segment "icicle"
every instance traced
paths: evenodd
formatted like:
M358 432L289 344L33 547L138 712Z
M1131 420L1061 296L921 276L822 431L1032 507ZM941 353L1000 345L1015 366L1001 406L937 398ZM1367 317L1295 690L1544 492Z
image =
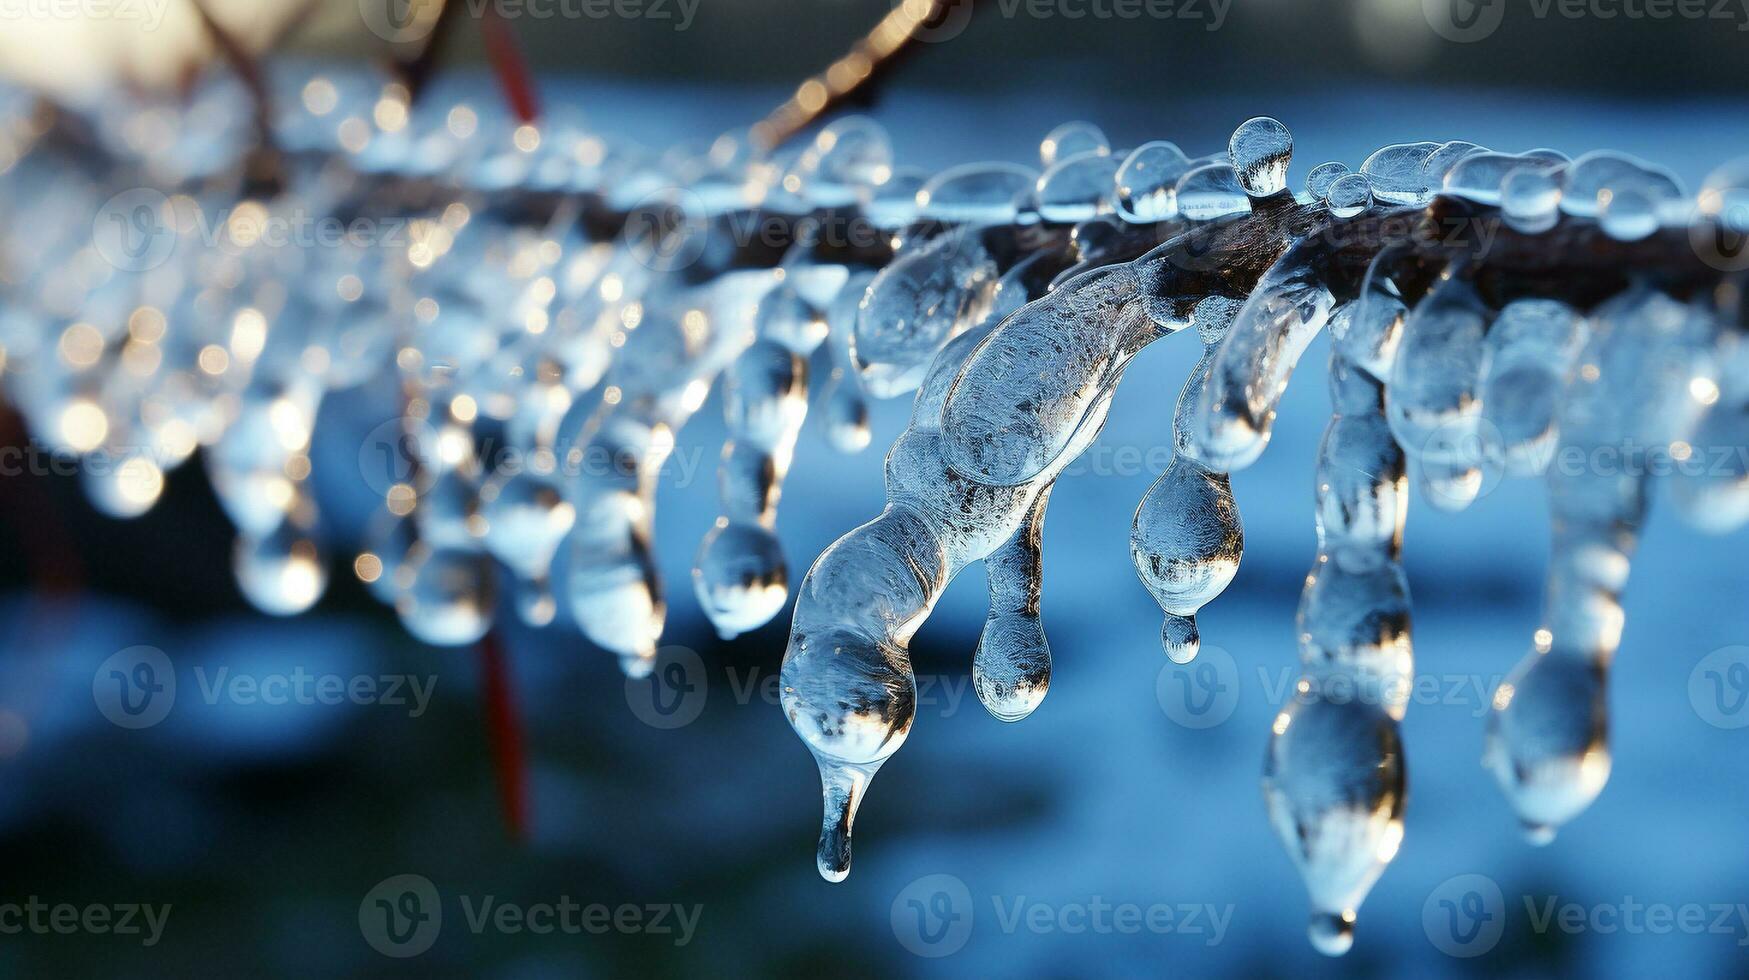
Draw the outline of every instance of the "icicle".
M1642 285L1616 297L1593 315L1589 339L1559 412L1559 451L1548 477L1553 536L1545 595L1544 623L1535 634L1531 652L1494 693L1485 758L1534 842L1545 843L1599 795L1612 767L1607 741L1607 677L1625 623L1620 600L1646 506L1646 460L1631 458L1633 448L1666 452L1689 433L1702 407L1690 390L1712 383L1710 318Z
M1405 709L1412 671L1407 587L1398 561L1406 504L1404 457L1385 422L1381 384L1335 355L1331 364L1333 416L1320 449L1317 479L1318 556L1303 593L1297 620L1304 671L1290 703L1274 718L1262 783L1271 821L1305 881L1313 907L1308 937L1321 953L1341 956L1352 944L1356 911L1402 842L1405 775L1398 723Z
M758 339L737 357L726 377L724 401L729 437L724 446L719 478L723 512L703 540L692 572L701 607L724 639L758 628L775 616L787 598L788 570L775 532L776 506L807 408L807 360L827 332L826 318L787 283L767 293L761 304Z
M1042 542L1043 521L1051 490L1048 485L1039 492L1031 508L1012 537L984 560L990 598L990 610L972 663L972 678L979 700L994 717L1006 722L1018 721L1032 714L1048 691L1052 660L1040 617Z

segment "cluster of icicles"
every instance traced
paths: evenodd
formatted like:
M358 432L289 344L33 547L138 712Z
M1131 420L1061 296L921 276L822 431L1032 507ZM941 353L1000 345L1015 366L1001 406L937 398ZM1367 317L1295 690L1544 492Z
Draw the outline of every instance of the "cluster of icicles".
M1529 241L1575 227L1624 246L1702 221L1724 226L1745 212L1744 171L1723 171L1692 201L1666 172L1616 154L1498 153L1462 142L1390 145L1355 170L1333 162L1311 170L1301 195L1287 189L1292 137L1272 118L1240 125L1225 153L1193 158L1165 141L1116 152L1091 124L1060 126L1041 143L1040 169L994 162L928 175L895 167L885 134L865 119L840 119L791 155L765 156L726 136L705 152L651 155L607 144L578 125L511 126L461 106L411 108L393 86L363 96L319 78L304 85L280 125L289 178L276 195L241 202L236 155L189 111L175 126L144 112L92 127L122 133L96 170L24 111L0 115L0 333L5 391L42 445L110 462L82 471L92 502L117 517L143 513L197 447L237 535L236 576L244 594L264 611L292 615L317 601L328 574L308 449L324 395L361 384L394 385L406 410L389 428L381 514L352 567L421 640L470 644L490 630L500 591L531 625L567 617L634 675L650 670L665 616L651 535L655 488L673 440L721 374L729 435L719 470L722 511L699 551L693 579L703 609L726 636L763 626L787 603L789 572L774 531L778 495L812 399L831 443L852 452L870 443L866 398L916 394L912 418L886 457L887 508L822 553L800 586L782 672L782 710L819 762L826 806L816 861L828 880L849 874L851 822L872 777L910 733L916 693L906 646L955 574L984 560L991 610L971 666L979 700L1003 721L1024 719L1046 695L1051 661L1040 618L1041 524L1054 479L1095 439L1126 364L1151 341L1193 327L1204 350L1173 415L1173 460L1138 507L1131 540L1136 571L1165 612L1165 652L1182 664L1198 655L1197 613L1234 579L1244 539L1228 476L1260 456L1295 361L1328 324L1332 409L1314 494L1319 550L1300 605L1301 695L1273 721L1263 779L1269 814L1310 889L1313 943L1330 954L1349 948L1356 910L1401 843L1406 788L1398 731L1411 664L1408 596L1399 557L1411 473L1436 507L1461 508L1493 477L1547 473L1556 526L1543 620L1529 657L1495 695L1487 760L1526 825L1544 839L1593 800L1608 774L1604 682L1622 625L1620 594L1647 493L1643 475L1549 469L1557 448L1748 445L1749 374L1731 277L1680 290L1625 269L1607 292L1502 295L1485 256L1377 233L1379 215L1414 217L1444 203ZM135 270L103 253L83 221L120 190L159 186L176 246L165 261ZM259 229L308 216L407 216L406 241L275 248ZM1700 525L1721 532L1749 519L1749 474L1711 472L1677 481L1675 498ZM789 216L794 240L771 261L750 261L740 214ZM874 241L836 242L846 228L876 229Z

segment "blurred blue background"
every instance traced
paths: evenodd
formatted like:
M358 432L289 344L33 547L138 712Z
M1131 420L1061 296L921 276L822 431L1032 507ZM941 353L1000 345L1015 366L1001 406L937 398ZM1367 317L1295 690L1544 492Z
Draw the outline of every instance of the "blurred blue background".
M981 569L956 580L913 646L925 687L910 740L882 770L857 821L856 863L848 882L827 885L812 867L819 802L816 769L774 702L787 620L723 644L700 615L687 577L698 541L716 515L714 465L724 432L716 393L679 439L659 496L656 541L670 600L667 643L696 653L707 684L685 695L688 725L651 726L648 685L631 685L564 620L541 632L506 626L504 650L529 778L526 840L513 840L500 803L479 653L420 646L337 563L328 599L305 617L279 621L250 612L230 581L230 534L196 465L176 472L158 509L127 525L91 513L71 478L16 477L0 490L5 595L0 604L0 901L171 903L171 920L155 947L121 936L10 936L0 943L0 968L19 975L775 975L1471 975L1576 976L1749 975L1749 858L1740 821L1749 803L1749 732L1710 725L1689 698L1689 674L1714 649L1747 642L1741 539L1707 539L1655 509L1626 597L1627 626L1611 690L1615 774L1598 802L1544 849L1526 844L1480 759L1487 696L1524 653L1537 620L1548 524L1540 484L1509 481L1456 517L1412 502L1404 555L1415 603L1416 666L1439 694L1412 704L1403 726L1411 792L1402 851L1361 909L1354 951L1331 962L1306 944L1304 891L1265 819L1258 782L1265 735L1296 662L1293 615L1312 550L1312 462L1327 415L1321 339L1305 357L1268 454L1234 480L1249 546L1237 581L1201 618L1207 662L1232 665L1224 720L1175 709L1198 669L1167 665L1158 645L1159 614L1127 559L1129 518L1165 457L1172 406L1198 351L1176 339L1145 352L1130 369L1098 447L1058 485L1046 527L1044 618L1056 660L1053 690L1030 720L1006 726L982 712L966 676L986 609ZM1296 132L1295 185L1321 160L1359 161L1386 142L1461 138L1508 150L1617 148L1672 166L1692 187L1715 165L1749 150L1744 97L1671 88L1640 97L1467 83L1343 82L1226 94L1194 85L1098 92L1058 87L1050 72L1029 72L996 91L893 85L870 111L892 131L900 160L930 168L989 157L1029 162L1044 132L1073 117L1100 123L1118 146L1168 137L1193 154L1215 151L1241 119L1268 112ZM605 134L663 146L756 118L784 89L600 77L546 83L549 100L580 103ZM796 574L836 537L881 508L880 451L904 425L904 400L877 406L872 450L844 458L809 426L785 488L778 526ZM541 935L469 930L460 901L701 905L696 935ZM220 669L258 677L289 673L434 678L430 706L209 704L200 683ZM375 500L356 472L356 448L375 423L399 414L388 392L357 390L325 402L312 453L323 507L342 533L360 526ZM360 934L359 905L386 877L424 875L444 898L442 934L415 960L380 956ZM137 643L163 649L175 667L178 697L163 723L133 731L110 723L92 697L105 658ZM1500 942L1474 959L1441 953L1423 919L1452 877L1487 876L1504 894ZM1530 904L1732 906L1726 930L1695 933L1533 927ZM964 883L970 931L950 955L924 941L906 910L917 880L941 874ZM1065 931L1060 912L1098 904L1213 908L1194 932ZM1004 927L1015 903L1048 907L1057 928ZM45 576L77 590L42 591Z

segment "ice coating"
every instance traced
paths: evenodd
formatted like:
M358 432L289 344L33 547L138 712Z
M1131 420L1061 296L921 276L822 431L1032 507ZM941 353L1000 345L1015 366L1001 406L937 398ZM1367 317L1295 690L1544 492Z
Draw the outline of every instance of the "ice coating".
M1384 419L1384 386L1337 355L1331 362L1332 417L1320 448L1316 486L1317 557L1303 592L1297 619L1303 673L1289 702L1274 719L1264 765L1263 790L1272 825L1301 873L1311 899L1310 940L1325 955L1341 955L1351 947L1357 909L1402 844L1406 782L1399 727L1413 679L1407 584L1398 561L1407 500L1404 457Z
M1230 472L1254 463L1269 441L1278 404L1300 355L1327 320L1335 299L1303 258L1323 247L1314 242L1293 246L1258 285L1217 352L1189 429L1199 457L1211 467Z

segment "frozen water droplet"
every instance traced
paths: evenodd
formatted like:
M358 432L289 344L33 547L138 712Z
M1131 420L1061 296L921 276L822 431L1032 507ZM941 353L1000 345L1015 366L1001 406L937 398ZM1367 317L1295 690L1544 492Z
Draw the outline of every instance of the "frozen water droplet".
M1446 184L1450 172L1462 162L1488 151L1477 144L1464 141L1451 141L1443 144L1429 154L1423 164L1423 180L1426 187L1435 192Z
M1015 200L1032 189L1039 176L1038 172L1018 165L1003 163L980 163L963 165L941 172L927 182L916 194L920 216L943 222L982 225L1004 223L1012 220L1016 213Z
M1209 221L1226 215L1250 211L1250 199L1232 166L1226 163L1213 163L1196 167L1181 177L1175 191L1179 212L1185 219L1195 221Z
M1491 152L1480 152L1469 155L1456 164L1443 178L1443 188L1446 193L1486 204L1502 204L1503 187L1507 177L1522 169L1543 170L1548 169L1517 155Z
M1603 668L1572 652L1555 650L1545 653L1534 652L1502 683L1493 700L1484 759L1524 821L1552 839L1554 830L1584 811L1602 790L1610 772Z
M1502 212L1508 225L1516 230L1533 234L1540 233L1553 227L1559 218L1562 191L1560 170L1534 165L1522 165L1507 174L1500 187L1500 201Z
M1110 154L1110 144L1102 130L1089 122L1073 121L1061 125L1052 130L1040 144L1040 157L1042 165L1047 169L1080 154L1089 153Z
M1037 208L1041 220L1056 223L1074 223L1088 220L1110 208L1110 197L1113 192L1118 161L1107 153L1090 151L1061 159L1040 177L1037 188Z
M1200 633L1194 616L1179 616L1167 612L1164 618L1161 634L1163 648L1169 660L1180 665L1188 664L1195 660L1200 651Z
M1419 206L1428 203L1432 195L1432 189L1428 187L1424 168L1428 159L1441 145L1429 142L1388 145L1375 152L1363 164L1359 172L1370 178L1372 194L1378 200L1393 204Z
M1629 156L1609 151L1597 151L1583 156L1572 162L1566 171L1560 207L1563 212L1580 217L1601 217L1616 193L1631 191L1654 203L1682 197L1681 185L1669 171Z
M1228 152L1232 168L1245 192L1253 197L1263 198L1285 191L1288 170L1292 155L1293 143L1292 135L1286 126L1271 117L1255 117L1241 124L1230 137Z
M1370 180L1365 174L1346 174L1335 178L1330 184L1325 201L1333 215L1340 218L1351 218L1359 215L1371 206L1373 194Z
M1176 192L1178 181L1191 167L1190 161L1174 143L1156 140L1137 147L1123 163L1116 175L1117 209L1125 220L1140 224L1170 220L1178 215Z
M818 854L819 871L829 881L841 881L849 872L851 826L868 784L882 763L903 744L915 714L915 684L902 651L896 652L841 628L818 632L792 633L782 672L782 707L790 723L815 756L821 774L824 799L824 814Z
M1605 233L1620 241L1637 241L1650 236L1658 227L1659 217L1656 203L1644 188L1617 188L1605 203L1600 206L1600 223Z
M550 477L528 470L522 470L507 476L494 478L482 491L482 514L486 523L484 547L521 578L534 579L545 575L558 548L573 526L575 511Z
M256 609L277 616L295 615L308 609L321 597L327 585L327 568L314 537L309 532L308 521L288 516L277 529L262 537L239 536L235 545L233 568L240 590Z
M911 223L919 212L918 196L929 181L929 174L914 168L898 168L884 181L878 183L865 193L862 205L862 212L875 227L883 229L899 229Z
M480 552L452 549L431 549L422 543L408 559L409 583L397 599L396 607L404 627L421 641L438 646L459 646L478 642L491 627L495 590L490 560Z
M779 541L773 532L756 524L721 522L705 536L693 571L694 583L701 607L725 640L764 625L780 612L787 599L787 568Z
M1145 496L1135 515L1130 540L1132 559L1143 582L1167 614L1189 617L1226 589L1237 572L1243 549L1243 531L1226 474L1211 472L1194 461L1176 456Z
M1345 955L1352 947L1354 939L1354 923L1351 916L1337 913L1313 913L1308 926L1308 938L1315 949L1324 956L1336 957Z
M1318 165L1309 172L1306 179L1306 193L1313 202L1326 200L1330 189L1337 179L1352 172L1347 165L1339 162L1329 162Z

